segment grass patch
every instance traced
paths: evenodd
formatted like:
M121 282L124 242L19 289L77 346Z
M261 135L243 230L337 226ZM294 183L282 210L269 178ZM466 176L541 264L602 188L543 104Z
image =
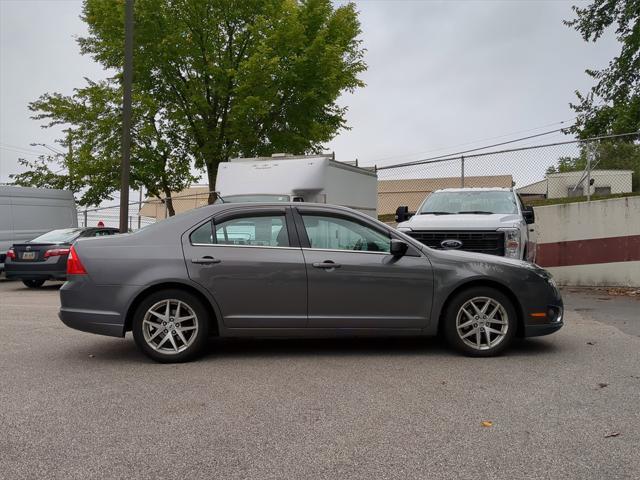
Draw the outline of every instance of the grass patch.
M537 199L523 200L526 205L537 206L542 206L574 203L587 202L587 196L580 196L578 197L567 197L548 199ZM640 192L631 192L629 193L623 193L599 196L594 195L590 196L592 201L627 197L640 196Z
M391 214L384 214L378 215L378 220L384 222L395 222L395 213Z

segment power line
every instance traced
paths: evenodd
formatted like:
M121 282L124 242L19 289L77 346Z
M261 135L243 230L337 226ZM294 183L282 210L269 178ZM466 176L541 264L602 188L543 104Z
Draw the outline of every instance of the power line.
M28 155L36 155L40 156L45 155L51 155L47 152L43 152L35 150L27 149L6 144L0 144L0 149L10 151L21 154Z
M424 159L387 166L377 167L378 170L421 164L443 159L449 159L449 157L454 157L466 154L500 146L519 142L530 139L548 135L562 131L565 128L562 128L553 130L512 140L476 148L428 158Z
M520 134L527 133L557 125L561 125L574 120L578 117L572 117L572 118L560 121L550 123L536 127L516 131L500 135L478 139L467 142L429 150L415 153L382 157L375 159L371 159L370 162L376 163L384 160L397 159L418 155L424 155L437 152L479 143L492 140L495 140Z
M486 152L465 156L466 159L475 158L492 155L523 151L562 145L581 143L633 136L640 136L640 131L626 133L601 136L584 139L579 139L567 141L544 144L508 149ZM460 154L453 154L445 158L440 157L436 158L423 160L417 163L413 162L404 164L398 164L389 166L379 167L376 170L382 170L414 165L419 165L444 162L454 160L459 160L461 156L454 156Z

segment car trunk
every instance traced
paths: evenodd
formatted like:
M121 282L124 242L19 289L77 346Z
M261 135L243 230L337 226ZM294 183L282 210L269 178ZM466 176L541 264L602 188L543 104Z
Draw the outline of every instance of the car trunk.
M17 257L11 261L18 263L25 262L42 262L46 260L44 256L46 251L56 248L65 248L68 244L42 243L25 243L21 244L14 244L13 249Z

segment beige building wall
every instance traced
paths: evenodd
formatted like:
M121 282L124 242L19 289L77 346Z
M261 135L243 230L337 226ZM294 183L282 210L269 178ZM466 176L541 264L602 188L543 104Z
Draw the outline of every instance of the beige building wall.
M201 185L197 186L193 186L180 192L172 192L173 204L176 214L181 213L199 207L207 205L208 201L209 188L208 185ZM164 202L154 197L145 199L145 202L140 211L140 216L160 219L164 219L167 215Z

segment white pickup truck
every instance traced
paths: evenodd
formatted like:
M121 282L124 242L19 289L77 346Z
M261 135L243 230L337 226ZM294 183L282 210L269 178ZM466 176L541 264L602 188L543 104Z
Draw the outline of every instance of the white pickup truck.
M432 248L441 249L455 249L496 255L535 262L536 246L534 229L529 226L535 222L534 212L532 206L525 206L515 191L507 188L458 188L433 191L422 203L415 214L410 214L407 207L399 207L396 213L397 229Z

